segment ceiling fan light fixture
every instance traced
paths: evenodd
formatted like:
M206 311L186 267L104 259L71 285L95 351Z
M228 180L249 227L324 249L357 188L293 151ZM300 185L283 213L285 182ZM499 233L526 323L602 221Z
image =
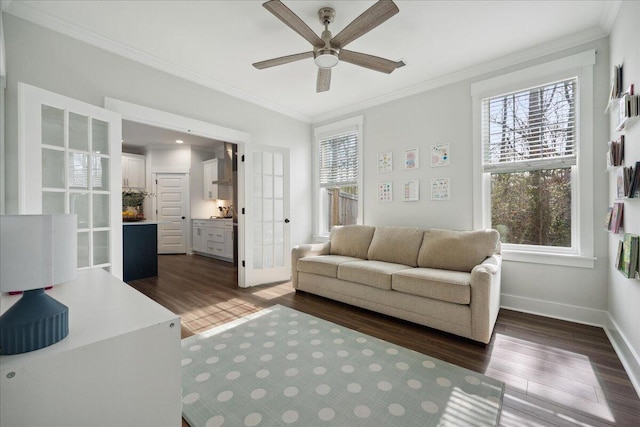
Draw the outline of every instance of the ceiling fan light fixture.
M316 65L320 68L331 68L338 64L339 60L337 50L328 48L324 48L318 50L315 56L314 61Z

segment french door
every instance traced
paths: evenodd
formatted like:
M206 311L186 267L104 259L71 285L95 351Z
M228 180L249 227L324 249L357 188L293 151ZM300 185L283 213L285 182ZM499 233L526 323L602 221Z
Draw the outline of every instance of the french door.
M280 147L260 146L247 146L245 151L244 172L245 200L244 225L245 225L244 282L241 286L247 287L267 283L290 280L291 275L289 201L289 149Z
M105 268L118 278L122 279L122 219L120 214L121 200L121 115L98 107L19 82L18 86L19 132L19 214L70 213L77 215L78 269Z
M188 175L183 173L156 173L154 180L154 202L156 214L156 218L159 222L158 227L158 254L182 254L186 253L187 245L187 216L189 197L189 182Z

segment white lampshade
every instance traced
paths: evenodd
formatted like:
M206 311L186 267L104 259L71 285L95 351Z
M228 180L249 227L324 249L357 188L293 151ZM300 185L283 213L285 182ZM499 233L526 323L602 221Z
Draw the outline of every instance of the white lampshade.
M69 281L76 277L77 265L77 219L75 214L59 215L0 215L0 291L4 292L29 290L47 287Z

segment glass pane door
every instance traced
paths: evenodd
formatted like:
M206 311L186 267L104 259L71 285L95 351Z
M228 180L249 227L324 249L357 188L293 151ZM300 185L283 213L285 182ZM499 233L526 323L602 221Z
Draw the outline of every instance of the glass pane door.
M118 277L122 277L121 219L119 206L121 198L120 159L121 119L119 115L100 108L20 83L19 88L19 105L23 113L20 125L21 139L20 156L20 213L71 213L77 215L78 243L78 269L105 268Z
M245 286L289 280L291 273L290 268L289 208L288 149L276 147L250 147L245 156L245 198L247 205L245 227L246 231L245 250Z

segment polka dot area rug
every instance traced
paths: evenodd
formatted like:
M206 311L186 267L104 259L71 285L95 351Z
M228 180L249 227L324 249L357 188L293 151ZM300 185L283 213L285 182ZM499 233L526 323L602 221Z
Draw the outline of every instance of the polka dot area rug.
M191 427L242 426L433 426L498 426L504 390L502 382L283 306L276 305L249 316L182 340L182 356L183 416Z

